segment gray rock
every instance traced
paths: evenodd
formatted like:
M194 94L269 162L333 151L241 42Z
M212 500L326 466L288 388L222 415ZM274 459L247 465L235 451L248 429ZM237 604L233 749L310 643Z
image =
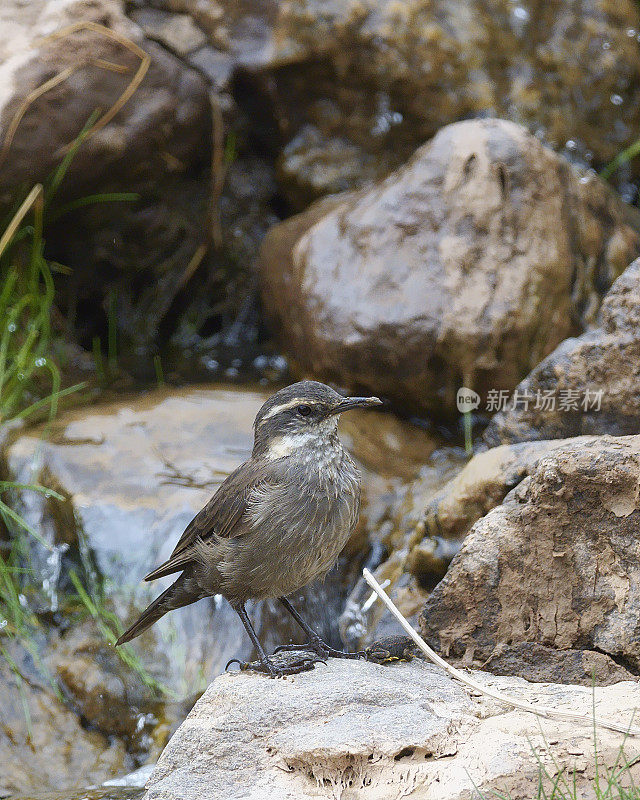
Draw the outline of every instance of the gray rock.
M74 711L66 707L55 695L51 687L32 674L23 679L29 669L22 663L18 648L13 647L8 637L3 637L4 654L0 660L0 693L2 697L0 712L0 759L3 766L0 778L0 796L30 796L52 792L67 795L74 789L80 789L90 783L99 783L113 775L132 769L133 762L126 752L123 742L115 737L109 737L94 729L87 729ZM8 654L18 665L21 675L14 673L6 658Z
M456 390L463 385L472 387L485 399L489 390L512 389L546 354L592 318L599 304L601 287L608 287L640 250L639 235L626 223L623 205L595 176L578 172L516 124L500 120L461 122L444 128L403 167L371 189L328 198L272 229L263 242L261 258L262 297L275 329L298 370L384 395L410 411L456 416Z
M207 42L207 37L194 22L190 16L185 14L171 14L158 9L146 9L134 10L130 16L144 31L148 37L159 41L170 50L182 57L186 56L199 48L203 47Z
M168 557L183 529L224 479L251 452L253 419L264 398L258 393L219 388L152 392L138 399L74 411L59 418L43 441L38 430L19 437L6 452L10 472L19 480L28 483L38 479L58 489L68 498L69 510L60 509L60 503L27 492L24 496L27 517L48 540L56 544L70 543L72 549L88 549L106 583L107 595L115 602L123 621L132 620L167 583L140 584L148 570ZM135 643L153 674L181 691L195 692L204 678L221 672L229 658L249 655L241 623L225 602L205 601L165 617L151 633ZM55 576L45 557L36 554L36 563L41 563L43 579L50 576L55 593Z
M407 796L420 800L459 800L473 796L475 788L490 795L492 789L508 794L518 787L525 797L536 790L538 775L538 759L555 774L557 769L568 769L571 782L574 769L579 792L588 782L583 770L593 758L592 726L544 721L524 712L513 711L483 697L470 698L463 688L437 669L420 662L384 667L368 663L331 660L313 671L278 681L251 674L223 675L212 684L166 747L147 785L145 800L198 800L215 797L243 800L334 798L378 800ZM524 680L473 673L478 680L524 700L590 714L593 700L591 688L550 685L529 686ZM631 709L640 705L640 685L633 683L622 683L596 690L597 713L627 723L631 720ZM603 731L598 736L600 758L612 764L623 737Z
M2 5L0 47L0 195L23 183L40 181L58 164L68 143L72 142L96 108L106 114L131 81L141 63L141 52L151 57L144 81L112 121L88 139L72 164L66 182L85 187L111 177L115 170L130 181L168 169L162 154L165 150L186 169L196 161L209 115L206 85L194 72L157 45L144 38L141 29L126 17L122 0L65 0L58 2L35 0L27 4L18 0L8 0ZM33 99L28 96L53 76L68 72L68 77ZM25 103L25 109L13 136L9 136L13 122ZM106 31L85 26L100 24ZM109 69L109 64L120 65L122 69Z
M584 434L634 434L640 431L640 259L636 259L614 283L602 302L598 325L581 336L565 340L517 386L519 398L531 398L529 402L512 403L507 409L496 414L485 431L484 438L491 445L506 442L559 438ZM536 402L535 397L554 397L553 405Z

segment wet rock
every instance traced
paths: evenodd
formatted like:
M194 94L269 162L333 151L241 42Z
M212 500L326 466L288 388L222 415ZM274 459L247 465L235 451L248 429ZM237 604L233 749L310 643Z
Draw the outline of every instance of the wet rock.
M516 389L521 402L510 404L508 408L495 415L485 432L485 440L491 444L572 436L583 434L632 434L640 431L640 259L633 262L615 282L604 299L600 311L598 325L579 337L567 339L534 369ZM553 398L548 402L537 398Z
M632 0L617 3L589 0L576 9L572 2L545 3L541 0L458 3L446 0L336 2L295 0L289 3L181 0L165 0L168 7L190 14L205 31L216 50L251 77L242 84L246 105L260 110L262 120L274 130L271 139L288 151L298 141L296 160L285 154L286 187L294 201L304 194L311 200L318 192L317 173L321 166L349 181L351 189L361 185L371 167L380 175L403 162L411 152L444 125L473 116L506 116L540 133L555 146L602 165L630 144L640 124L640 101L635 89L640 79L640 54L637 47L640 13ZM310 125L316 132L315 140L301 151L298 138ZM350 164L358 157L363 171L344 167L346 153ZM331 191L332 180L323 186Z
M156 759L168 740L189 711L197 698L197 693L180 700L165 695L155 686L149 684L148 678L123 661L118 653L97 628L96 621L90 617L82 619L75 615L66 631L50 630L43 658L49 673L57 682L67 707L78 715L85 727L122 742L128 755L140 763Z
M278 682L250 674L221 676L212 684L165 749L147 785L145 800L194 800L214 796L260 800L267 797L324 798L384 798L407 795L422 800L436 796L442 800L471 796L475 791L490 794L492 790L515 796L529 796L538 789L539 760L555 775L557 770L568 769L567 780L576 780L578 793L588 786L589 776L579 764L593 758L592 726L541 720L528 713L508 710L483 696L471 699L465 690L442 672L419 661L388 666L331 660L328 665ZM473 676L486 686L497 688L522 700L591 714L593 696L589 688L569 686L531 686L519 679L492 677L478 671ZM631 709L640 705L640 687L634 683L622 683L596 690L597 714L614 718L625 724L631 720ZM612 764L620 747L620 735L598 731L599 754L605 763Z
M99 117L74 157L54 197L47 203L47 251L50 258L66 265L72 272L56 274L57 304L76 331L81 344L89 350L96 335L106 344L107 326L116 322L123 340L134 341L138 347L149 346L183 286L186 268L206 239L210 178L202 173L210 151L210 105L206 81L167 50L144 36L140 28L125 16L123 0L35 0L31 3L7 0L0 14L0 209L19 200L21 188L46 179L58 165L95 110ZM68 203L88 195L104 195L113 192L134 192L138 200L91 203L58 216Z
M312 126L305 126L284 148L278 162L278 180L294 209L302 210L312 201L325 195L340 192L372 181L391 169L392 162L390 158L385 159L387 170L383 167L380 160L362 153L360 149L349 141L339 137L332 137L328 140L323 139L318 129Z
M42 179L57 166L68 144L74 140L96 107L109 112L148 55L148 67L140 86L114 119L90 136L70 167L68 179L78 185L91 185L116 171L129 178L168 169L163 153L184 167L193 164L209 117L205 84L175 58L142 36L141 29L126 18L120 0L64 0L60 2L37 0L28 4L10 0L2 8L3 37L0 43L0 138L1 144L0 189L6 191L26 181L30 184ZM65 76L36 97L29 97L55 75Z
M97 731L85 729L74 712L66 708L55 696L51 688L28 677L19 678L9 667L3 656L0 660L0 759L3 765L0 777L0 796L36 795L47 792L60 793L92 783L99 783L115 774L130 770L133 764L120 740L108 738Z
M87 552L105 582L105 591L124 623L132 620L165 584L140 584L148 570L168 557L183 529L231 471L250 456L253 438L252 421L265 396L259 391L203 388L152 392L144 397L71 412L57 419L43 441L38 430L21 435L7 450L8 469L19 481L46 480L69 499L62 505L65 513L54 513L59 501L25 494L25 516L51 541L76 546L82 563L82 554ZM194 694L207 678L219 673L231 657L247 658L250 647L236 614L220 598L175 611L133 643L150 674L183 694ZM356 414L345 436L364 465L364 509L405 476L408 481L434 448L431 436L378 414L374 425ZM305 615L317 625L325 636L340 645L336 622L344 601L351 570L356 569L369 546L366 526L356 534L357 542L325 584L314 584L300 596ZM256 627L263 630L266 644L274 645L290 639L299 640L299 631L271 604L259 604L250 609ZM56 592L58 585L46 555L37 552L34 559ZM93 704L90 716L97 725L102 713L100 704ZM411 441L400 472L398 466L405 443ZM74 673L68 676L72 684L79 677ZM65 524L72 530L61 531Z
M181 532L234 467L251 455L252 421L264 397L258 393L220 389L211 391L203 389L152 393L140 399L71 412L56 422L48 441L40 441L38 434L21 436L7 452L10 471L31 480L45 469L72 503L77 524L74 533L81 547L88 549L123 622L132 620L165 585L140 584L150 567L167 559ZM227 604L211 600L181 610L167 617L135 644L152 675L187 695L202 687L203 676L218 674L230 657L248 655L242 627ZM34 496L26 497L28 518L51 538L52 515Z
M274 328L298 369L361 390L374 391L415 412L456 415L455 392L462 385L473 387L484 398L490 389L511 389L556 345L591 319L599 302L599 290L610 285L640 248L639 236L625 223L622 205L595 176L581 175L518 126L500 119L460 123L444 128L402 168L372 189L330 198L269 231L261 251L262 298Z
M640 516L637 487L640 470L640 436L569 440L539 459L529 474L498 505L474 525L446 575L430 596L421 615L422 633L445 654L483 663L508 658L511 670L523 645L539 645L567 654L571 680L576 678L576 659L591 671L593 664L578 654L583 651L597 651L622 667L636 674L640 673L638 566L639 561L637 527ZM559 657L541 663L537 678L559 680ZM531 674L530 658L526 657L523 674ZM547 677L542 666L546 664L551 671ZM583 677L590 682L589 671Z

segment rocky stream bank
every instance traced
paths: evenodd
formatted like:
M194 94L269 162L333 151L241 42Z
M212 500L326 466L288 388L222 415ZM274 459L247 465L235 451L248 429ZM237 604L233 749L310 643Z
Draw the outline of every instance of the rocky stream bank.
M0 480L19 484L0 492L31 528L21 539L5 514L0 523L0 797L15 800L122 800L145 795L146 800L224 798L472 798L476 789L531 800L543 765L553 779L563 773L589 797L596 763L591 729L537 719L472 695L420 659L384 664L334 661L280 682L249 674L221 675L228 659L252 657L242 626L221 597L172 613L119 656L111 643L155 593L140 578L168 555L183 528L251 449L253 417L267 394L288 380L305 375L385 397L385 411L344 419L340 434L363 474L363 501L358 525L333 573L294 598L328 642L355 650L400 632L360 576L366 564L436 651L488 684L530 702L599 713L626 723L640 703L640 333L640 162L623 153L640 131L640 8L636 2L511 0L318 1L314 0L5 0L0 5L0 218L13 213L33 184L44 181L43 199L0 262L5 289L24 242L42 224L53 286L50 357L61 367L64 386L80 378L88 383L53 419L37 424L6 424L0 379ZM249 608L266 649L300 639L273 603ZM613 765L622 738L598 732L598 757ZM478 394L466 424L466 451L457 392L463 386ZM628 739L625 757L638 756L637 741ZM42 493L20 488L37 481Z

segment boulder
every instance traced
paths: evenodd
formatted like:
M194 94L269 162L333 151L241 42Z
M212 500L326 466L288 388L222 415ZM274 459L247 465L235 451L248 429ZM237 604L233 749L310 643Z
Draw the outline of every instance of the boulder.
M471 698L463 688L438 669L418 661L387 666L330 659L327 666L320 665L313 671L277 681L253 674L223 675L210 686L167 746L149 780L144 800L197 800L220 796L233 800L265 800L269 798L377 800L408 796L420 800L460 800L477 794L524 797L536 795L541 764L553 777L562 769L570 786L575 777L577 792L587 791L594 777L595 762L592 725L541 720L526 712L516 711L481 696ZM591 688L558 685L532 686L520 679L494 677L477 671L473 676L483 684L516 696L521 700L591 715L594 699ZM596 713L629 725L633 708L640 706L640 686L634 682L596 689ZM598 730L599 766L614 764L624 736ZM632 767L632 777L640 776L638 764Z
M559 438L584 434L632 434L640 432L640 259L636 259L615 282L603 300L597 325L579 337L566 339L519 384L513 396L519 398L494 416L484 434L485 440L492 445L504 442ZM550 397L550 402L536 399Z
M298 369L356 389L380 393L409 411L451 416L456 414L456 389L465 384L486 398L489 390L512 389L547 353L591 319L598 306L601 287L608 287L640 249L639 235L626 223L623 206L595 176L578 172L516 124L499 120L461 122L444 128L403 167L373 188L330 198L272 229L263 243L260 259L263 302L276 332Z
M239 99L261 120L263 142L280 154L280 173L293 202L307 201L318 194L359 186L377 172L378 176L402 163L414 149L444 125L474 116L506 116L540 133L554 146L602 166L632 142L640 124L640 100L636 88L640 80L640 56L637 39L640 28L640 12L633 0L615 4L594 0L580 3L579 12L570 0L549 4L541 0L521 2L474 0L461 4L453 0L358 1L294 0L286 3L183 0L163 0L164 7L190 15L208 35L209 46L202 48L201 61L220 82L240 66Z
M565 654L575 662L575 651L597 652L637 675L640 671L640 559L638 481L640 473L640 436L570 439L540 458L530 472L505 498L502 502L474 524L446 574L427 600L420 619L423 634L445 655L464 658L469 662L508 659L510 672L516 659L507 656L522 650L523 645L539 645ZM549 662L558 675L557 657Z
M208 99L203 79L156 44L146 39L139 28L124 15L124 3L119 0L35 0L28 4L15 0L7 0L0 11L3 35L0 40L0 194L24 183L32 184L45 178L59 163L69 143L73 141L94 111L109 112L141 68L142 82L112 120L95 131L75 157L70 168L70 180L85 187L116 172L130 180L168 168L166 158L185 169L193 164L203 141L208 115Z
M540 459L555 451L594 442L594 437L582 437L577 439L526 442L496 447L476 454L459 473L437 491L430 494L419 519L408 535L404 544L408 570L423 580L429 575L433 559L434 548L444 540L453 546L449 549L451 559L474 523L503 501L506 495L534 470Z

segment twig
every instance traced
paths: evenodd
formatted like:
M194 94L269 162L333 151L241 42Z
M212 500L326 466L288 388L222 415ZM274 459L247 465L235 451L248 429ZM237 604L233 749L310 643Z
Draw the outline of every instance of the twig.
M36 184L27 196L17 211L0 239L0 257L18 229L24 218L30 209L42 194L43 188L41 184Z
M442 668L455 679L483 694L487 695L500 702L547 719L556 719L587 724L634 736L640 736L640 728L622 725L608 720L597 719L593 716L555 709L543 706L537 707L517 700L492 689L483 686L475 680L449 664L432 650L401 613L368 569L364 568L362 576L411 638L428 659Z
M92 21L81 21L42 37L37 43L42 43L67 36L82 30L89 30L117 42L140 59L138 68L129 84L107 112L86 133L87 139L110 122L137 90L148 70L151 63L151 56L131 40L103 25ZM0 166L4 163L18 127L25 113L35 100L61 83L65 81L82 66L77 65L63 70L29 93L20 106L9 125L4 141L0 150ZM92 62L100 68L118 72L128 72L130 68L125 65L119 65L97 57ZM62 152L67 152L72 145L66 145Z

